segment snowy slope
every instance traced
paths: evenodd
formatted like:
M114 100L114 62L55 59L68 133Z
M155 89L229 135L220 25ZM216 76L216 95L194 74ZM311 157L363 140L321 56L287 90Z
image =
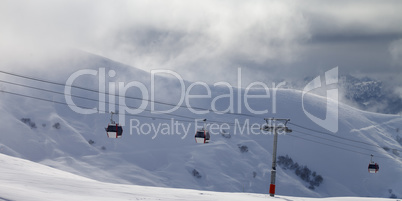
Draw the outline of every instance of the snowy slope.
M129 185L106 183L89 179L25 160L7 156L0 154L0 161L2 165L0 167L0 200L39 200L43 201L50 200L142 200L165 200L169 201L180 200L246 200L254 201L263 200L287 200L291 201L306 200L318 200L313 198L303 198L283 196L278 196L272 199L269 195L259 194L237 193L222 193L207 191L151 187L146 187L134 185ZM355 200L388 200L390 199L368 198L341 198L327 198L321 200L340 200L344 201Z
M157 115L144 112L140 114L158 118L147 118L139 116L127 116L122 139L107 139L104 129L110 118L108 114L81 115L74 112L66 105L52 103L1 93L0 112L1 131L0 149L1 153L26 159L100 181L127 184L233 192L267 193L270 179L272 144L272 135L239 134L239 129L233 126L227 131L231 133L231 138L225 138L220 135L213 135L210 144L200 145L194 143L195 122L183 122L177 117L165 115ZM396 141L398 134L396 130L402 124L402 119L398 116L386 115L364 112L345 105L339 105L339 131L334 135L352 140L376 145L380 147L368 146L307 131L293 125L288 126L294 130L293 134L279 136L278 156L288 155L297 163L317 172L324 179L321 185L312 190L308 188L309 184L301 180L293 171L277 167L277 193L281 195L316 197L349 196L389 197L393 194L402 198L402 180L402 164L399 151L402 146ZM242 127L246 121L262 124L267 117L279 117L290 118L292 123L317 130L326 131L307 118L302 109L301 92L294 90L278 90L276 113L273 113L272 98L265 101L255 100L250 102L254 110L267 108L267 114L250 117L209 113L204 115L195 115L182 107L173 114L201 119L206 118L210 121L241 122ZM116 77L107 79L106 82L123 82L138 81L150 88L150 75L139 70L102 58L91 55L73 55L74 59L61 61L62 73L50 72L23 72L34 77L42 77L48 80L60 80L64 82L76 70L84 68L97 70L101 67L116 70ZM170 120L157 119L160 117L173 118L190 130L188 135L175 131L167 135L157 132L142 133L135 130L130 134L130 119L149 125L170 124ZM159 77L157 100L175 103L180 91L178 81L171 78ZM3 90L35 96L55 101L65 101L63 96L4 84L0 85ZM308 95L304 100L306 109L318 116L325 116L325 98ZM63 92L63 87L21 79L1 74L2 80L11 80L47 89ZM96 77L88 76L78 80L74 84L96 89L98 85ZM366 169L371 155L379 156L374 158L381 166L378 174L368 174ZM211 86L212 98L229 92L227 88ZM192 101L191 105L208 109L212 99ZM99 95L73 89L74 94L97 99ZM75 98L75 102L90 107L98 107L98 103ZM20 120L28 117L37 127L33 128ZM342 144L306 135L302 132L342 142ZM219 108L224 110L229 104L225 101L218 101ZM240 105L243 114L250 114L242 101ZM248 146L248 152L241 152L238 146ZM126 94L138 97L138 91L133 90ZM320 144L295 137L301 137L320 142ZM195 88L193 92L206 93L201 89ZM238 103L236 97L234 102L236 113ZM57 123L61 123L59 129L52 127ZM322 143L338 146L344 149L329 146ZM235 88L233 96L237 97L238 93ZM158 109L167 109L163 106L157 105ZM201 177L194 176L195 169ZM139 104L131 99L130 104ZM92 145L87 142L94 141Z

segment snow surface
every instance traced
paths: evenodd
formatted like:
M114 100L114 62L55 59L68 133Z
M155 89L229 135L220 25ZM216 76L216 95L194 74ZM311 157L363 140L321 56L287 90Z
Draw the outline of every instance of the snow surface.
M43 201L64 200L68 201L75 200L164 200L168 201L197 200L229 200L234 201L239 200L248 200L252 201L265 200L284 200L288 201L309 200L319 200L314 198L303 198L284 196L277 196L273 198L265 194L235 193L226 193L207 191L153 187L148 187L133 185L116 184L101 182L79 176L29 161L0 154L0 200L39 200ZM356 200L388 200L390 199L368 198L339 198L327 198L321 200L339 200L343 201Z
M253 196L265 198L269 188L273 135L240 134L238 128L232 126L227 130L231 135L231 139L212 134L210 144L198 144L194 143L195 122L182 122L180 117L144 112L137 116L126 116L123 137L119 139L107 139L104 128L109 121L110 114L95 114L85 115L77 114L65 105L40 101L0 92L1 97L0 108L0 153L32 161L88 178L89 186L95 185L94 192L98 192L96 185L101 185L101 191L109 186L113 189L123 186L128 189L137 187L139 192L152 188L131 186L136 185L230 192L262 193L264 195L226 193L217 195L234 195L229 197ZM339 110L339 131L333 135L379 146L369 146L305 130L290 124L293 133L279 136L278 147L278 156L288 155L296 162L307 167L323 177L324 182L313 190L292 171L277 167L276 191L278 195L305 197L380 197L387 198L393 195L402 198L402 178L401 144L397 142L399 134L398 129L402 123L402 117L393 115L386 115L364 112L340 103ZM273 112L272 91L269 100L251 100L250 104L254 110L269 110L267 114L251 117L210 113L203 115L195 115L187 109L181 108L172 114L202 119L206 117L209 121L240 122L242 127L245 122L263 124L266 117L290 118L292 123L317 130L328 132L307 118L303 110L300 91L284 89L277 92L276 101L276 113ZM94 55L73 54L71 59L64 58L60 61L54 61L52 65L58 64L55 72L30 71L21 73L50 80L58 80L62 83L75 71L83 68L97 70L101 67L116 70L116 76L112 78L108 77L106 82L126 82L137 81L143 83L150 90L150 74ZM130 120L134 119L148 125L171 124L170 120L157 119L161 117L172 118L191 130L188 135L176 130L164 136L161 132L130 132ZM156 77L156 97L158 101L177 103L180 91L180 83L172 77ZM65 102L64 96L0 83L0 88L5 91L11 91L55 101ZM307 95L304 100L306 109L316 116L325 117L326 100L321 97ZM229 88L211 86L212 99L201 99L190 101L193 107L209 108L213 97L229 93ZM35 82L0 74L1 79L62 92L64 87ZM85 76L76 80L75 85L96 89L98 84L96 76ZM381 165L378 174L368 174L367 169L371 154L375 154L374 160ZM72 94L97 99L99 94L74 89ZM46 190L46 188L57 188L57 185L50 184L37 193L53 192L62 198L66 191ZM236 113L240 104L241 113L250 114L244 104L234 98L233 103ZM75 103L90 107L99 107L98 103L74 98ZM222 99L216 102L218 109L223 110L228 107L228 100ZM205 94L205 88L194 86L192 94ZM28 117L37 127L32 128L20 120ZM7 199L13 199L17 190L23 190L18 188L10 194L0 194ZM21 176L19 186L33 186ZM132 89L126 95L138 97L139 91ZM139 105L139 101L127 100L127 104L132 106ZM248 147L248 152L242 153L238 147L244 145ZM196 196L198 191L185 191L187 195ZM157 110L167 110L167 106L156 105ZM320 142L321 144L303 140L297 136ZM72 183L85 185L80 178ZM199 172L200 178L193 176L194 169ZM93 193L101 199L105 193ZM87 192L81 188L69 190ZM238 90L233 88L235 98L238 94ZM146 118L139 115L146 115L158 118ZM60 129L52 127L60 122ZM261 95L261 89L252 92ZM45 178L36 178L40 184ZM315 137L306 135L301 132L319 136ZM26 170L14 173L23 175ZM322 144L335 145L341 149ZM2 180L0 185L9 185ZM94 144L89 144L88 140L94 140ZM202 200L205 195L198 195ZM334 141L325 140L320 138L327 138ZM46 198L45 194L37 196ZM192 83L186 83L186 88ZM78 193L73 195L82 196Z

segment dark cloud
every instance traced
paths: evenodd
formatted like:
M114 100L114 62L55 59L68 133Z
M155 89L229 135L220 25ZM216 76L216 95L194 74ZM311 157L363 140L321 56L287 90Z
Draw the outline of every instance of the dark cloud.
M402 32L398 32L396 33L372 34L362 33L355 34L353 33L345 34L347 33L341 34L331 34L315 35L311 38L310 43L323 43L321 44L330 43L370 43L377 42L390 43L401 38L402 38Z

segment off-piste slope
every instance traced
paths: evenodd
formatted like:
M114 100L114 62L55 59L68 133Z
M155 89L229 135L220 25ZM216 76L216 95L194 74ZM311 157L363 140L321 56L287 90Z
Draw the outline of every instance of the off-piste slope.
M309 94L303 97L301 91L285 89L249 90L248 94L270 94L261 99L245 98L247 83L240 84L242 89L219 84L203 85L181 81L170 72L156 74L152 84L152 75L101 57L74 55L75 59L59 65L73 67L56 76L59 83L63 83L80 70L86 69L87 74L81 75L74 80L73 85L101 91L100 82L105 84L105 92L111 92L109 86L127 86L131 83L142 83L147 93L134 86L124 91L115 90L121 97L115 97L77 88L71 90L73 103L82 108L94 108L98 110L92 114L81 114L74 111L72 105L66 105L65 86L42 82L2 73L1 79L21 83L43 89L55 91L61 94L3 83L0 103L1 153L33 161L103 182L218 191L268 193L272 155L273 134L261 132L260 127L265 123L264 117L290 118L288 125L294 132L279 136L278 147L278 157L287 155L302 168L310 170L310 174L305 172L303 181L296 168L277 166L277 193L283 195L317 197L338 196L368 196L379 197L402 196L400 177L402 173L398 130L402 122L400 117L364 112L342 104L338 107L338 131L333 133L315 123L306 115L306 111L324 120L327 110L327 98ZM123 137L119 139L108 139L104 129L110 118L109 112L118 110L121 116L114 116L114 121L125 122ZM202 127L203 118L207 119L208 127L213 132L210 144L196 144L193 139L196 128ZM158 114L154 112L172 109L179 103L183 87L188 94L208 95L207 87L211 92L211 98L193 98L168 114ZM52 76L55 72L16 73L53 82ZM367 169L371 153L380 165L380 171L375 174L368 174ZM320 174L323 181L311 188L311 181ZM220 114L206 109L214 109L242 114ZM144 111L135 114L123 104L132 110L145 104ZM155 102L143 100L151 98L153 92ZM115 100L117 106L108 105ZM255 114L257 110L264 114ZM165 105L159 102L174 104ZM88 99L77 98L82 96Z

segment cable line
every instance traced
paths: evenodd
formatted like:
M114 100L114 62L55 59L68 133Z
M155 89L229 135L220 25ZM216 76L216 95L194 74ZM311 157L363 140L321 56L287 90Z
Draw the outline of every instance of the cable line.
M65 96L69 96L78 98L86 100L104 103L108 104L111 102L99 100L81 96L69 94L66 94L59 92L51 90L39 88L40 87L35 87L8 81L0 80L0 82L9 84L17 86L24 87L37 90L53 93ZM196 118L183 115L174 114L170 113L163 113L163 115L165 115L183 118L190 119L198 119ZM210 122L221 124L227 124L234 125L234 123L218 121L212 121ZM152 113L152 110L145 108L142 110L150 112ZM134 107L129 105L128 106L132 108L138 109L138 107ZM6 92L11 94L16 95L16 93ZM118 105L118 103L114 103L114 105ZM38 98L41 100L44 100L40 98ZM73 105L68 105L71 106L75 106ZM90 108L85 108L88 109L92 109ZM34 97L29 97L32 98Z
M23 94L11 92L3 90L0 90L0 92L22 97L34 99L47 102L64 105L70 106L74 106L73 105L58 101L41 98ZM365 155L371 155L366 153L365 153L333 145L317 141L304 138L299 136L293 135L285 135L288 136L298 138L303 140L312 142L332 147L352 152ZM369 151L373 151L378 153L380 152L376 151L348 144L345 144L340 142L325 138L305 133L300 131L294 131L296 130L293 131L300 134L309 135L318 138L331 141L334 142L361 149L364 149ZM170 121L171 119L172 118L157 117L135 114L137 115L129 114L125 114L128 116L140 117L154 119L166 120ZM177 121L186 122L192 123L194 121L182 119L177 119ZM95 108L84 107L86 106L80 106L81 108L88 109L93 109ZM102 112L106 113L107 111L96 109L98 112ZM377 156L380 158L387 158L385 157Z
M335 148L347 151L356 153L364 155L372 155L370 154L369 154L353 150L345 148L344 148L337 146L321 142L309 139L304 138L299 136L293 135L286 135L288 136L301 139L303 140L312 142ZM389 159L391 158L378 156L376 157L381 158Z
M359 143L375 147L382 148L381 146L365 142L360 141L347 138L339 136L326 132L320 131L313 129L302 126L299 125L291 122L288 123L291 124L300 128L304 128L303 129L318 133L327 135L344 140L350 141L352 142ZM402 151L402 150L397 149L395 150L401 151Z
M293 129L293 131L303 135L313 136L312 137L321 139L333 142L340 144L347 145L345 146L350 146L356 148L365 150L373 152L376 152L381 153L375 150L369 149L363 147L357 146L350 144L343 143L341 142L326 138L314 135L300 131L296 130Z
M28 95L23 94L19 93L11 92L3 90L0 90L0 92L22 97L34 99L47 102L70 106L74 106L79 107L76 105L74 105L63 102L51 100L46 99ZM164 115L168 115L183 118L185 119L175 119L178 121L191 123L198 119L197 118L181 115L166 113L162 114ZM165 118L161 117L149 116L137 114L133 114L127 113L126 116L142 117L147 118L154 119L171 120L171 118ZM235 123L219 121L213 120L208 121L212 123L221 124L236 125ZM70 95L75 97L93 101L97 101L99 100L83 97L82 96ZM92 108L84 106L78 106L84 109L95 109L95 108ZM107 111L101 110L96 108L96 109L96 111L104 113L108 113ZM39 90L41 90L50 92L54 92L55 91L49 90L38 89ZM150 111L152 110L146 109L143 110ZM252 125L247 126L251 128L252 128ZM37 87L30 87L32 88L36 88ZM191 120L186 120L188 119L193 119ZM109 102L104 102L107 103Z
M111 104L109 102L85 97L71 94L66 94L56 91L41 88L22 84L3 80L0 80L0 82L21 87L25 87L28 88L56 94L78 98L90 101L94 101ZM112 95L116 97L120 97L151 102L158 104L172 106L176 107L177 105L160 101L147 100L147 99L129 96L110 94L107 92L101 92L97 90L92 89L79 86L71 85L70 87L87 91L99 93L107 95ZM348 141L355 143L359 143L379 148L383 148L381 146L357 140L355 140L335 135L331 133L317 130L296 124L296 123L288 122L290 124L303 129L317 133L323 134L340 139ZM65 87L66 86L70 86L62 83L55 82L37 78L21 75L0 70L0 73L22 78L36 81L49 84L52 84ZM62 102L26 95L2 90L0 90L2 92L22 97L28 98L60 104L71 106L75 106L77 105L72 105ZM353 147L370 151L375 151L361 147L352 145L321 137L299 131L295 131L301 134L313 136L316 138L318 138ZM178 121L187 122L194 122L187 119L197 120L193 117L183 115L167 113L163 113L163 115L167 115L182 118L184 119L177 119ZM154 119L171 120L170 118L158 117L149 116L136 114L137 115L125 114L128 116L132 116L148 118ZM210 109L196 107L190 107L186 105L181 105L178 107L189 109L207 110L214 113L217 112ZM260 118L249 114L227 112L221 114L231 115L235 115L249 117ZM234 126L236 123L227 122L219 121L210 121L213 123L226 124ZM144 108L143 110L151 113L152 115L152 110ZM102 112L107 113L107 111L96 109L98 112ZM94 109L96 108L81 107L87 109ZM118 102L113 104L118 105ZM132 107L137 109L139 107ZM248 126L252 128L251 124ZM397 149L393 150L402 151Z
M58 101L50 100L42 98L32 96L28 95L11 92L3 90L0 90L0 92L9 94L22 97L34 99L47 102L53 103L70 106L76 106L78 105L73 105ZM154 119L171 120L171 118L157 117L148 116L144 115L134 114L136 115L130 114L129 113L124 115L131 116L140 117ZM107 113L107 111L97 109L95 110L99 112ZM189 122L193 122L193 121L178 119L178 121ZM91 108L83 106L79 106L82 108L87 109L94 109L96 108Z
M32 77L4 71L0 70L0 73L22 78L36 81L45 83L52 84L65 87L66 86L91 92L99 93L107 95L110 93L106 92L101 92L98 90L83 87L72 85L67 85L63 83L56 82L37 78ZM115 95L118 97L121 97L130 99L139 100L145 101L158 104L176 107L177 106L183 108L189 109L204 110L211 112L218 112L219 114L219 111L215 111L211 109L209 109L198 107L190 107L186 105L181 105L179 106L175 104L160 101L150 100L142 98L130 96ZM223 114L229 114L249 117L256 118L258 117L252 116L254 115L239 113L228 112L226 113L220 113Z

